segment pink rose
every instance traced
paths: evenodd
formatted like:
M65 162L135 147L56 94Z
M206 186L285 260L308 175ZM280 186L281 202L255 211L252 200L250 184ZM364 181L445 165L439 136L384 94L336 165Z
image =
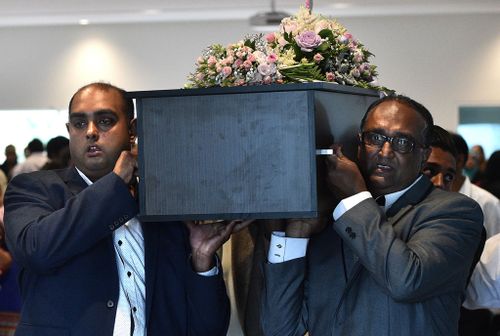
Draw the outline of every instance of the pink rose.
M275 40L275 34L273 33L269 33L268 35L267 33L265 37L267 42L269 43L273 43Z
M255 62L256 58L251 52L250 54L248 54L247 60L251 62Z
M295 37L295 40L302 51L307 52L311 52L323 42L320 36L313 31L305 31Z
M247 59L248 60L246 60L243 62L243 66L246 70L250 70L248 69L252 68L252 62Z
M267 56L266 61L269 63L275 63L277 61L277 57L276 54L272 53Z
M283 47L287 45L288 43L287 39L286 41L285 39L282 35L279 39L278 37L278 45L279 43L280 47Z
M210 56L207 61L208 65L215 65L217 62L216 58L214 56Z
M326 76L327 81L332 82L335 80L335 76L332 72L328 72L327 71Z
M224 68L223 66L222 73L224 76L225 77L229 76L232 72L232 68L229 66L225 66Z
M260 64L257 69L259 73L263 76L268 76L273 74L276 72L276 68L275 64L270 64L262 63L264 64Z
M314 61L317 63L318 63L324 59L324 58L320 53L316 53L313 57Z
M235 59L237 60L233 63L233 67L235 68L238 68L242 66L243 62L241 59Z

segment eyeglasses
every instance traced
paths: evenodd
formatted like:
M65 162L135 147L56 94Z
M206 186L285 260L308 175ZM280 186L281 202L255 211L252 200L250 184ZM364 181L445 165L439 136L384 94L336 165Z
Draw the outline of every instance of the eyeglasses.
M400 153L404 154L412 152L416 145L415 141L405 136L394 136L392 137L381 134L374 132L369 131L367 132L362 132L360 139L363 144L379 148L382 148L385 142L389 142L393 150Z

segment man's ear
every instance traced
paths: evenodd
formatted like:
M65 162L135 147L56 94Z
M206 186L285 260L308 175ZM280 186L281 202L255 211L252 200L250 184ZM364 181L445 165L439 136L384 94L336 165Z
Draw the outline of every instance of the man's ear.
M129 131L129 140L132 145L135 141L137 137L137 127L136 129L137 119L135 118L130 121L129 128L128 133Z

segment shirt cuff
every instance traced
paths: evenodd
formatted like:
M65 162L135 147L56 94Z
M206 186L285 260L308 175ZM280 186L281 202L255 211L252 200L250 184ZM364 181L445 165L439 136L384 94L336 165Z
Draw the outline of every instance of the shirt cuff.
M269 263L280 263L291 260L299 258L305 257L309 238L298 238L286 237L284 232L273 232L271 236L270 246L268 254L268 259Z
M220 262L219 264L219 259L216 255L215 260L216 258L216 266L215 266L211 269L207 271L203 272L197 272L198 275L207 277L214 276L218 275L219 273L219 268Z
M346 198L340 201L340 202L336 207L333 212L333 219L336 220L342 216L342 215L353 207L360 203L364 200L372 197L371 193L368 191L363 191L356 194Z

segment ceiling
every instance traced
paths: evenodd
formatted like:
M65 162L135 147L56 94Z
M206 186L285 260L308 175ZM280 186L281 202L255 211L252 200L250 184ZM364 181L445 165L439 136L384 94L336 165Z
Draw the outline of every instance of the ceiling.
M183 0L179 1L165 0L0 0L0 27L13 26L61 25L78 24L82 19L92 23L163 22L176 21L246 19L258 12L265 12L271 9L270 0L254 0L250 1L236 0ZM336 17L386 15L406 15L429 14L458 13L500 13L500 0L340 0L336 1L328 0L316 0L312 11ZM293 13L306 1L280 0L275 0L276 10Z

